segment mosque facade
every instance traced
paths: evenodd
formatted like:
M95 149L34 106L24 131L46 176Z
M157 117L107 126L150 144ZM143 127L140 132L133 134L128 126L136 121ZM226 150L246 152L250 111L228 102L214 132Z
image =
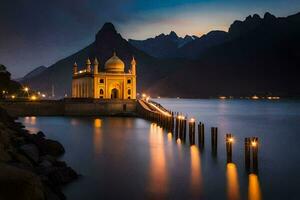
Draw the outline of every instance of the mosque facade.
M114 52L112 57L105 62L104 69L101 67L96 57L92 64L89 58L86 61L84 69L78 71L78 67L75 61L73 67L72 90L72 98L83 98L106 99L118 99L122 100L129 99L136 99L136 62L134 56L132 59L130 69L125 73L125 64L121 59L117 57L116 53Z

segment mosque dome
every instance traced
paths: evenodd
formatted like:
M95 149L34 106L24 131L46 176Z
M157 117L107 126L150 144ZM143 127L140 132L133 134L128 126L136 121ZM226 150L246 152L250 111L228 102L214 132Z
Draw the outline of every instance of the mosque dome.
M105 66L105 70L106 72L110 72L115 73L124 72L125 66L124 62L119 58L115 55L117 54L115 52L112 57L106 61Z

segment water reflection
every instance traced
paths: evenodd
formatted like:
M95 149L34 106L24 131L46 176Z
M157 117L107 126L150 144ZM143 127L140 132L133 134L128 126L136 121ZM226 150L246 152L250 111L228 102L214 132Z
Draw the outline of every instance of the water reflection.
M238 175L237 169L235 164L233 163L228 163L227 166L226 174L227 178L227 195L229 200L239 200L240 198L239 188Z
M35 116L27 117L29 116L25 117L25 123L31 125L36 125L36 117Z
M249 174L249 178L248 191L248 200L261 200L261 193L259 180L257 175L255 174Z
M200 193L201 195L202 187L202 182L201 165L200 154L197 146L196 145L192 145L190 148L191 164L191 187L192 195L195 197L199 197Z
M172 142L172 133L169 132L167 135L169 143L170 142Z
M150 131L150 136L149 140L150 146L150 158L149 189L152 194L156 196L159 196L167 194L168 188L168 178L166 162L164 146L164 143L163 130L155 124L151 124Z
M24 123L25 125L27 130L32 134L34 134L38 132L40 130L35 126L37 122L36 120L36 117L34 116L30 116L32 117L27 116L26 118L25 116Z
M93 136L94 150L95 154L99 154L101 153L102 145L102 131L101 133L102 120L98 118L96 118L95 120L94 118L94 123Z

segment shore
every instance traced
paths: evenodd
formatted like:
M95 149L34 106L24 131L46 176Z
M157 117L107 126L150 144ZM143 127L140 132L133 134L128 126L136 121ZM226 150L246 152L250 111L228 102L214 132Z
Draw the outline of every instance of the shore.
M60 188L61 186L71 182L78 178L78 174L63 161L58 160L59 156L65 153L64 147L57 141L51 140L46 138L43 132L39 132L35 134L30 134L21 123L15 121L15 118L10 117L5 110L0 109L0 199L5 200L21 199L24 200L57 200L66 199Z

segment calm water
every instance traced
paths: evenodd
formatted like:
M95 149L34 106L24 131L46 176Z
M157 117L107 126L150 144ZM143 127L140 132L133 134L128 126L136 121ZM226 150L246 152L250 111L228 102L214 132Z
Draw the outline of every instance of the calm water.
M64 191L69 199L126 199L178 199L300 199L299 187L300 183L300 102L294 101L270 101L230 100L226 101L216 100L195 100L157 99L162 105L175 111L183 112L205 123L206 129L205 134L205 149L201 153L196 146L191 147L187 144L177 143L171 135L164 132L158 127L143 119L129 118L106 118L40 117L28 117L19 119L33 132L40 130L44 131L48 138L59 140L66 147L66 153L62 159L67 161L76 171L83 175L79 180L65 187ZM258 136L261 144L259 151L259 172L258 176L247 174L244 169L243 142L246 136ZM235 138L233 157L234 164L226 165L224 138L225 134L230 132L234 134ZM218 146L218 153L216 158L211 155L209 129L212 125L219 127Z

